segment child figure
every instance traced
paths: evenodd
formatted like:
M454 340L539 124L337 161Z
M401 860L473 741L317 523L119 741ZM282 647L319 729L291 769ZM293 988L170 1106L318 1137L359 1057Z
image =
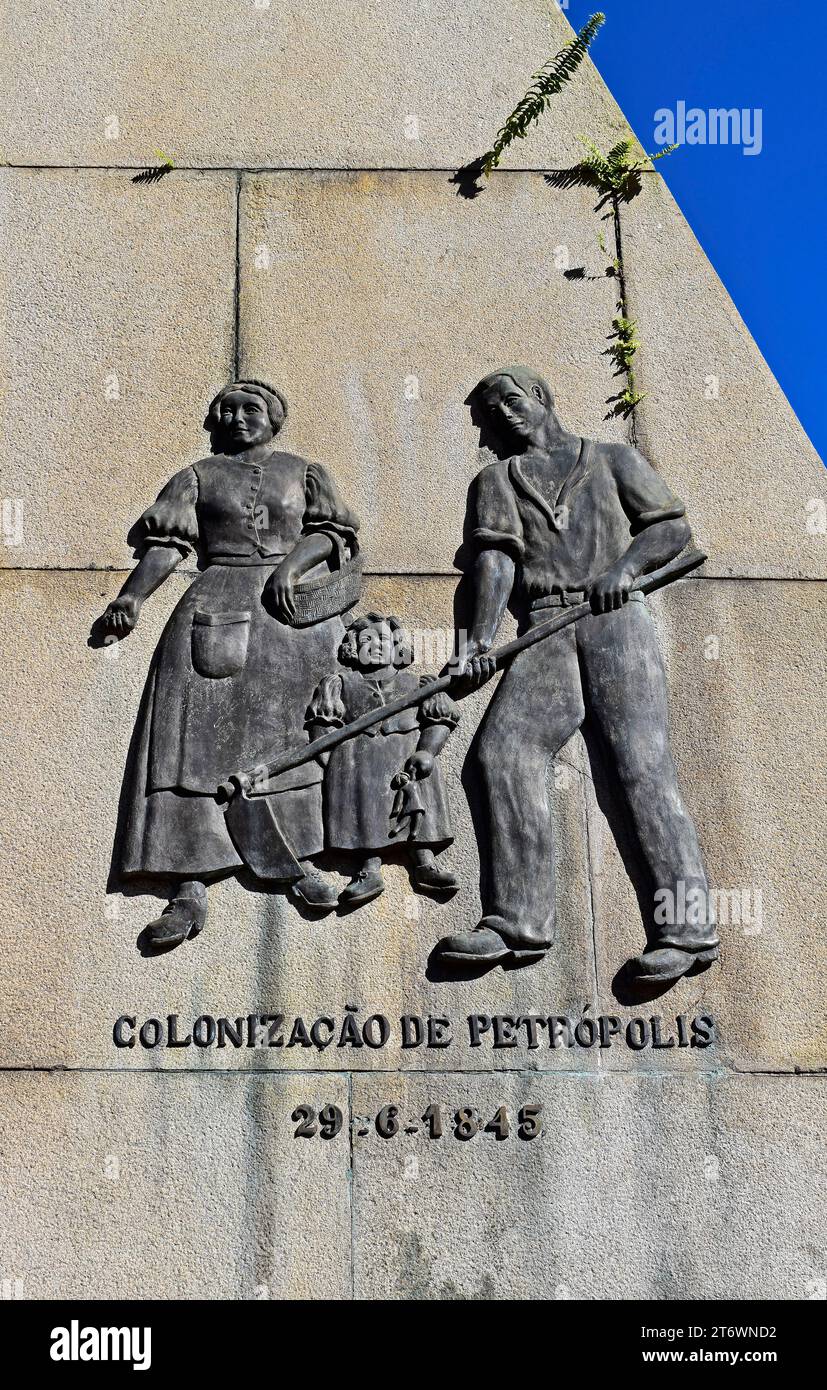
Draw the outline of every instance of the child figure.
M413 886L444 898L453 894L459 885L454 875L438 867L434 857L453 840L446 792L436 758L459 720L459 708L445 693L439 693L343 742L320 759L326 766L323 791L326 843L329 848L358 854L358 867L338 898L341 904L353 907L366 903L385 891L381 868L383 851L402 842L408 846ZM403 695L413 694L428 678L418 679L404 670L414 660L409 637L396 617L370 612L349 624L337 655L342 666L352 668L326 677L316 688L306 719L311 740Z

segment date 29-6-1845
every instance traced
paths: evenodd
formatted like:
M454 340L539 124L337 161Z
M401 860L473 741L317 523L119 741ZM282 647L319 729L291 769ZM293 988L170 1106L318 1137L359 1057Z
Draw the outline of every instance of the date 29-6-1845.
M414 1135L421 1133L428 1139L437 1140L447 1136L463 1141L471 1140L479 1134L493 1135L496 1140L506 1140L513 1134L519 1139L527 1141L543 1137L542 1106L537 1104L524 1105L513 1115L503 1104L489 1119L468 1105L445 1113L440 1105L430 1103L419 1119L408 1120L401 1116L398 1105L388 1104L381 1109L372 1120L354 1116L353 1129L358 1136L368 1135L372 1124L380 1138L391 1139L400 1134ZM328 1104L317 1110L307 1105L298 1106L290 1116L295 1125L294 1138L311 1138L334 1139L342 1130L344 1119L341 1109L333 1104Z

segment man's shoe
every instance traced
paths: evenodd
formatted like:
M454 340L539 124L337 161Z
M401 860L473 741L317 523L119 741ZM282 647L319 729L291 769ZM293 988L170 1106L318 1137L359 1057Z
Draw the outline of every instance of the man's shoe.
M411 880L414 886L443 897L453 896L459 888L459 881L453 874L446 870L442 870L435 864L413 866L411 870Z
M627 974L633 982L643 985L651 983L667 983L676 981L684 976L697 974L706 969L718 958L719 950L717 945L699 952L689 952L673 946L657 947L629 960L626 967Z
M205 895L197 898L180 896L172 899L159 918L149 923L146 929L148 943L157 948L172 948L179 945L188 938L193 938L199 934L205 925L207 910L207 899Z
M443 938L437 948L440 958L454 963L481 964L495 964L511 960L526 963L543 958L546 947L511 948L497 932L488 927L481 927L470 931Z
M337 898L336 889L318 869L308 869L301 878L290 884L290 894L305 906L316 910L332 908L336 904Z
M381 895L385 888L385 883L379 870L373 870L369 871L362 869L355 875L347 886L341 892L338 900L340 905L352 907L363 905Z

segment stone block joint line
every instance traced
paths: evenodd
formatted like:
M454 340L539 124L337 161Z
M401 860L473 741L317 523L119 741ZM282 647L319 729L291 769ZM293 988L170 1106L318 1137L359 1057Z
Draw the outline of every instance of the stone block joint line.
M242 171L238 170L236 175L235 204L235 244L234 289L233 305L234 311L233 338L233 368L232 375L235 380L239 380L241 351L240 336L241 331L240 314L241 267L240 258L240 210L242 179Z
M453 165L273 165L193 165L175 164L175 171L181 173L196 173L267 174L274 173L297 174L442 174L453 175L457 171ZM74 163L62 164L7 162L0 164L1 169L53 172L89 172L126 173L143 172L146 166L122 164L111 165ZM519 177L526 174L542 176L571 173L568 167L553 168L548 165L509 169L497 168L490 173L492 178ZM655 170L640 170L641 174L656 175Z
M350 1299L355 1300L356 1241L354 1193L354 1136L353 1073L349 1069L347 1076L348 1128L349 1156L349 1164L347 1174L349 1209L350 1257Z
M64 1064L21 1064L0 1064L0 1076L12 1074L37 1074L47 1076L86 1075L162 1076L172 1078L188 1076L233 1079L244 1076L265 1077L303 1077L317 1079L327 1076L348 1077L351 1087L354 1075L360 1079L380 1076L405 1078L465 1076L475 1078L517 1076L525 1078L544 1077L588 1082L640 1077L641 1073L634 1065L614 1067L611 1071L570 1069L562 1067L498 1066L492 1070L454 1065L443 1068L428 1068L373 1067L354 1072L343 1067L310 1068L252 1067L169 1067L87 1066ZM717 1066L683 1071L647 1068L646 1078L674 1078L682 1081L739 1076L827 1077L827 1067L802 1067L794 1064L787 1068L760 1066L749 1067L737 1062L725 1062L719 1058Z
M626 277L625 270L619 195L614 193L611 199L612 218L614 234L619 296L618 312L623 320L629 319ZM629 441L633 447L638 448L638 433L636 419L636 412L633 407L629 413ZM632 368L630 364L626 368L627 387L630 394L634 393L635 382Z

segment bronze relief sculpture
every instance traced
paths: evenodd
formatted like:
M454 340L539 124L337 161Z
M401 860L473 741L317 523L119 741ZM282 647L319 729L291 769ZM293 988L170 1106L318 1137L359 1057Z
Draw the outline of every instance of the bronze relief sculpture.
M472 746L475 826L480 843L482 918L474 928L442 939L434 956L460 973L539 961L553 944L555 912L554 844L544 773L565 742L586 723L599 738L599 757L623 799L653 901L658 891L702 905L682 920L658 923L646 912L647 948L626 967L632 983L663 988L717 959L718 943L695 827L681 800L668 735L665 677L645 594L687 573L706 557L682 554L690 538L683 505L644 458L630 445L589 441L564 430L547 383L530 368L508 367L484 377L465 402L494 461L480 471L469 490L466 535L472 596L470 631L439 678L410 676L410 639L395 615L352 612L362 592L357 522L323 466L275 448L288 408L278 389L255 380L232 382L216 395L205 420L213 455L177 473L131 531L139 563L95 627L103 641L119 640L133 629L145 599L194 551L201 570L173 612L153 657L124 780L113 870L116 882L167 889L169 906L147 929L149 946L168 950L205 926L208 882L245 868L313 913L357 909L383 893L382 862L390 850L404 847L414 888L444 901L459 885L436 858L452 841L451 816L437 758L460 718L456 700L505 670ZM352 878L339 894L317 863L324 850L349 858ZM518 615L518 639L491 650L507 604Z

